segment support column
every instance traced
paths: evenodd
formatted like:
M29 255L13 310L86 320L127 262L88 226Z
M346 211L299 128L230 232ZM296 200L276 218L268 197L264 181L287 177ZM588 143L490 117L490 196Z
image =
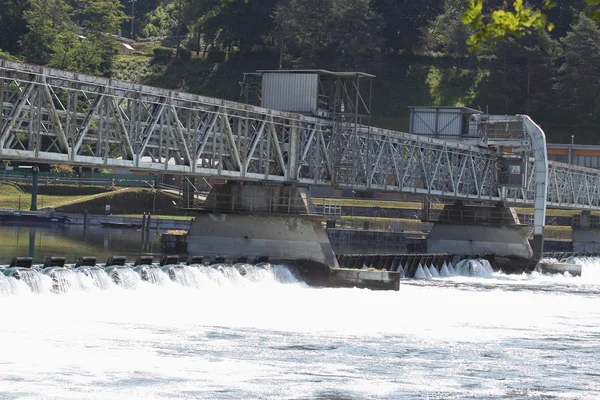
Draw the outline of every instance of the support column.
M582 211L581 215L574 215L572 218L572 238L573 252L577 253L600 252L600 217L595 215L591 215L589 211Z
M188 250L190 254L208 257L224 256L230 260L239 257L247 257L249 261L262 257L268 257L269 261L295 264L299 267L305 280L311 284L325 283L329 275L329 268L339 267L323 225L321 216L315 214L309 192L304 188L290 186L229 183L225 185L215 185L209 195L205 203L205 212L196 217L192 223L188 235Z
M432 253L450 253L458 255L480 256L494 254L494 268L510 273L519 273L527 271L533 252L527 238L526 230L519 227L518 221L514 219L515 214L508 208L500 206L466 206L459 203L445 206L438 220L434 225L427 238L427 252Z
M33 166L32 169L32 187L31 200L30 211L37 211L37 205L38 183L38 177L39 169L37 166Z
M547 194L548 170L548 166L545 134L541 128L527 116L522 116L525 130L530 139L535 161L534 203L534 241L533 252L530 264L528 270L532 271L535 267L538 261L542 258L543 252L543 237L545 222Z

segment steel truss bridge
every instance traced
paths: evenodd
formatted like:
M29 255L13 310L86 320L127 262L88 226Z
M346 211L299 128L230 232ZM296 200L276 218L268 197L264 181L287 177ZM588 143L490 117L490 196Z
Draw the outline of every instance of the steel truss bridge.
M275 183L293 183L361 190L365 189L418 194L469 201L498 202L516 205L532 205L537 194L545 194L546 206L582 210L600 210L600 171L556 162L545 162L546 171L541 171L532 158L525 162L528 177L520 187L506 188L499 181L502 160L505 156L494 149L346 123L341 130L330 120L108 79L0 60L0 159L7 160L92 166ZM515 116L523 121L525 131L535 125L527 116ZM537 151L545 161L545 141Z

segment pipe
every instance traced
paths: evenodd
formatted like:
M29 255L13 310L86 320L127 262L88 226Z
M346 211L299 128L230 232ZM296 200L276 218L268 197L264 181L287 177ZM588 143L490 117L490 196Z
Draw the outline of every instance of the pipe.
M530 138L535 162L535 170L536 168L534 187L534 230L533 253L530 265L528 269L532 271L540 260L543 254L544 239L543 239L546 211L548 170L548 166L546 140L545 135L541 127L531 120L530 116L521 115L525 131Z
M38 177L39 169L37 166L33 166L31 172L32 170L32 189L31 200L30 211L37 211L37 205L38 183Z

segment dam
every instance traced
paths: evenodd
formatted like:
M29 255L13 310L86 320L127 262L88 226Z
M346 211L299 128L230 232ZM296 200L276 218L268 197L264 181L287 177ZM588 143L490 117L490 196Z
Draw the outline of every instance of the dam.
M210 177L228 180L231 185L251 186L261 202L240 203L251 208L224 211L224 206L241 204L216 194L212 223L217 236L239 247L245 240L266 243L275 255L297 249L294 259L334 269L337 265L320 229L314 228L308 240L289 237L285 246L281 237L261 237L266 231L293 232L288 226L310 226L306 219L274 216L264 218L263 209L270 209L275 191L298 190L289 200L304 201L299 192L313 186L355 191L376 191L421 196L429 201L439 198L456 203L448 207L487 207L534 206L532 245L517 233L518 221L503 219L493 226L477 227L481 232L472 238L472 225L451 219L436 224L430 245L434 252L452 252L457 245L461 252L480 253L499 248L506 267L532 271L543 254L546 207L594 211L600 209L596 188L600 177L598 170L548 160L545 133L528 115L492 115L464 107L412 107L409 134L371 127L371 83L375 76L359 72L338 73L324 70L291 71L259 71L245 76L258 79L264 92L259 105L234 102L9 61L0 60L0 112L4 117L0 126L0 156L5 160L115 168L149 172L172 173L189 177ZM260 214L269 227L253 238L247 234L235 237L217 231L219 216L225 214L246 232L253 227L239 212ZM459 237L448 242L447 230L456 231ZM594 245L594 235L587 231L583 236ZM310 202L304 202L305 214L310 215ZM218 243L204 243L196 246L215 247ZM300 229L301 235L305 239L310 230ZM503 239L499 246L495 238L501 232ZM230 194L250 188L228 189ZM194 198L191 186L185 197ZM278 213L285 209L284 204L277 205ZM305 89L290 92L289 87ZM193 236L202 238L197 229Z

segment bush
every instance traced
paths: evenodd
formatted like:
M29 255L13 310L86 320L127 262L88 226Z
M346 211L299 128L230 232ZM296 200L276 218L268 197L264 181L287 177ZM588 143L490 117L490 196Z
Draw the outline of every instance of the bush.
M64 176L72 176L74 175L74 171L73 167L69 165L59 164L55 164L50 166L50 171L60 173Z
M177 56L180 61L185 62L189 62L189 61L191 58L191 53L189 50L182 48L180 48Z
M210 50L208 54L208 59L213 62L218 63L224 62L225 60L225 53L221 51L215 50Z
M158 47L153 49L154 57L156 61L166 62L169 61L173 53L171 48Z

